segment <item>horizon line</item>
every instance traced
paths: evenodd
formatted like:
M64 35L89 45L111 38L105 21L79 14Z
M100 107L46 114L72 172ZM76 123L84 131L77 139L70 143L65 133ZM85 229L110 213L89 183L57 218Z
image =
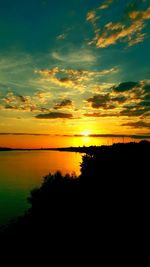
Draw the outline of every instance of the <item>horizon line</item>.
M15 135L19 136L17 135L23 136L21 135L26 136L51 136L68 137L84 137L86 136L83 134L54 134L38 133L12 133L4 132L0 132L0 135ZM139 139L146 138L150 138L150 133L146 133L144 134L90 134L87 136L86 137L113 137L111 138L116 137L125 137L136 138L134 139L139 138Z

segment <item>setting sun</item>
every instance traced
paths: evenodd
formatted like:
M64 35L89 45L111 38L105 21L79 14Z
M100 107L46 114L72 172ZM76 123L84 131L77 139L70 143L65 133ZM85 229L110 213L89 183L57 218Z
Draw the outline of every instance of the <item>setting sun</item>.
M84 136L89 136L91 132L90 130L84 130L81 134Z

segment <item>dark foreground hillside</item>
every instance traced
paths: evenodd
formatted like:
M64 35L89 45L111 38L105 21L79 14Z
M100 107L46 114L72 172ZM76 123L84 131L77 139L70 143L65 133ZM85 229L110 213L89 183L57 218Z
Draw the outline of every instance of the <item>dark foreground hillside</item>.
M58 172L53 175L49 174L44 179L41 187L32 191L28 199L31 205L31 207L23 217L19 218L14 222L1 231L1 241L9 244L13 244L15 240L19 246L26 241L28 246L37 247L44 245L48 242L48 248L59 251L63 249L70 251L76 244L76 252L83 247L102 242L104 247L108 239L111 241L118 239L118 243L127 238L138 242L141 234L139 227L142 227L144 233L149 215L149 168L150 142L143 141L139 143L117 144L108 147L94 148L83 156L83 160L81 164L81 173L80 177L71 176L67 175L64 177Z

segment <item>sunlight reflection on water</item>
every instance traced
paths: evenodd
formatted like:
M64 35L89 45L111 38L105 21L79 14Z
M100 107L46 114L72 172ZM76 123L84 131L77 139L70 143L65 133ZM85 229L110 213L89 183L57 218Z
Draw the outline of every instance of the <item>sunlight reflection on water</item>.
M29 195L29 192L34 188L40 185L42 181L42 177L46 175L50 172L54 172L60 169L63 174L75 172L78 176L80 172L80 164L82 160L82 156L80 153L70 152L46 151L5 151L0 153L0 223L4 223L8 220L18 215L23 213L25 209L27 209L28 205L26 200Z

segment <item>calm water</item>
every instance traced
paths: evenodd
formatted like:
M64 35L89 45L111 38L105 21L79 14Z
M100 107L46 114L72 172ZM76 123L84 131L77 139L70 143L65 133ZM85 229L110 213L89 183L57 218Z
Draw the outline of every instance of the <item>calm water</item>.
M0 152L0 223L5 223L9 220L21 214L28 208L28 204L26 199L29 195L30 190L40 185L42 181L42 177L50 172L54 172L60 169L62 173L71 173L74 171L78 176L80 172L80 163L82 160L82 155L79 153L69 152L47 151L14 151L8 152L4 152Z

